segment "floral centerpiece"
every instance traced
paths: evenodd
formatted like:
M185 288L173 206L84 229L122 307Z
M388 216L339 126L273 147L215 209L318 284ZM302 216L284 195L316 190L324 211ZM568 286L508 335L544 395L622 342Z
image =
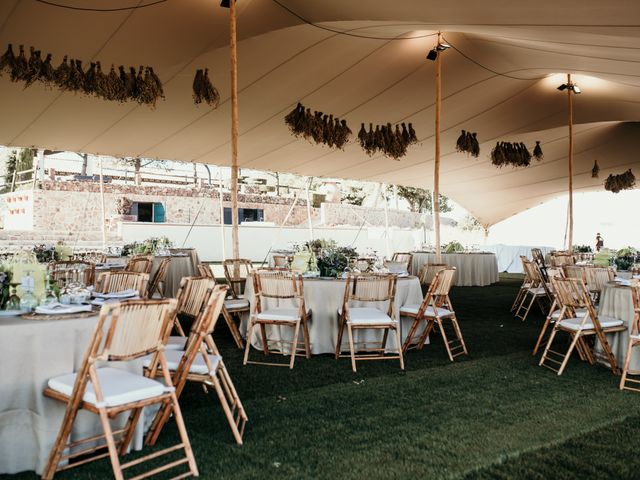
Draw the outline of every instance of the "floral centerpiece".
M142 255L155 255L164 250L166 251L173 246L173 242L165 236L160 237L152 237L141 242L135 242L124 245L121 251L121 256Z
M573 248L573 252L578 253L591 253L593 252L591 246L587 245L574 245Z
M35 254L36 258L39 263L47 263L60 260L60 255L58 250L56 250L55 245L43 244L33 246L33 253Z
M447 254L463 252L465 250L463 245L459 242L455 241L451 241L443 246L442 247L443 252Z
M629 247L624 248L617 251L614 260L615 265L618 270L630 270L632 266L640 261L640 256L635 248L629 246Z
M12 277L12 271L4 265L0 265L0 310L6 309L6 305L8 300L10 296L10 285Z
M339 277L347 270L350 265L358 256L357 251L351 247L336 247L334 241L332 245L321 249L316 255L317 264L321 277Z

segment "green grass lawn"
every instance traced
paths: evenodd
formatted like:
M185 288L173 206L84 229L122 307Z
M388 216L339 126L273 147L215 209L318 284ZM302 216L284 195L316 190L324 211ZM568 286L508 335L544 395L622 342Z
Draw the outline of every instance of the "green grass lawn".
M400 372L397 361L360 363L354 375L347 358L338 362L328 355L297 360L295 369L241 365L241 355L223 330L216 335L226 362L250 418L243 447L235 446L215 397L205 395L199 386L189 386L180 401L202 478L283 478L372 479L385 478L548 479L581 478L638 478L640 438L640 396L617 390L618 378L602 367L593 367L574 358L561 378L539 366L530 353L543 319L538 311L523 324L508 312L520 279L506 275L498 285L481 288L456 288L451 295L471 355L450 364L438 337L422 351L411 351L406 358L406 372ZM102 461L61 474L56 478L107 478L111 474L109 462ZM167 445L177 438L172 424L163 433L161 445ZM33 472L11 478L35 478Z

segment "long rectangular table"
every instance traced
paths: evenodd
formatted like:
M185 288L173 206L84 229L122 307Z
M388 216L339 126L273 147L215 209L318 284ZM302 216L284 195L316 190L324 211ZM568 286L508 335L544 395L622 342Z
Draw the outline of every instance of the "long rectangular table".
M435 253L425 252L414 252L411 269L413 274L417 275L424 264L442 263L456 268L457 272L453 283L458 286L485 286L497 282L499 278L496 254L489 253L465 253L441 254L441 262L436 262L436 257Z

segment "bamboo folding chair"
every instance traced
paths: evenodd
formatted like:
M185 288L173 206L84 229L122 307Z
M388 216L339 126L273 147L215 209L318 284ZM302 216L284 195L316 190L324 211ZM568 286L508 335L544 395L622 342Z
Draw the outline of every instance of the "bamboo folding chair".
M520 259L523 266L524 276L523 281L513 302L510 311L514 313L522 301L531 285L532 280L529 277L527 273L527 269L525 266L525 262L529 260L524 256L520 255Z
M567 252L554 252L551 256L551 265L555 267L562 267L566 265L575 265L575 259L572 255Z
M163 283L166 277L171 260L171 257L168 257L161 260L159 264L158 268L148 285L147 298L152 298L157 293L159 296L159 298L165 298L164 292L160 287Z
M409 252L395 252L392 257L392 262L404 263L406 265L405 272L411 272L413 256L413 254Z
M199 276L208 278L212 279L216 278L215 277L212 270L209 265L207 265L200 263L197 269Z
M600 294L605 284L614 280L615 276L615 272L612 267L589 267L584 269L584 276L585 282L595 304L599 304Z
M243 364L260 364L274 366L288 366L293 369L296 355L301 351L308 360L311 352L308 325L311 313L307 311L304 298L304 289L302 275L293 272L278 270L260 270L253 273L254 281L254 304L251 313L247 332L244 359ZM282 355L287 355L287 348L291 357L288 364L268 362L249 361L249 355L253 330L257 325L260 329L262 349L265 356L271 355L272 351L270 345L277 344ZM267 327L278 327L282 334L282 326L293 330L292 341L282 339L278 340L269 339L267 333ZM300 333L302 333L303 341L299 342Z
M549 291L538 266L524 257L521 257L525 272L526 277L530 280L529 285L525 290L517 307L515 313L515 317L525 321L534 303L537 303L542 313L546 315L549 306L545 306L545 301L551 306L553 298Z
M141 273L122 271L114 271L112 272L104 272L100 274L96 283L95 291L101 293L115 293L130 290L137 290L139 297L144 297L147 291L147 287L149 275L145 273Z
M421 285L430 285L433 280L439 271L449 268L449 265L445 264L433 264L425 263L421 268L418 274Z
M579 279L586 282L585 272L586 268L592 268L581 265L565 265L557 268L562 268L565 278Z
M146 256L136 256L130 259L127 264L124 270L129 272L133 272L150 274L153 264L153 256L150 255Z
M66 261L59 261L50 263L48 267L52 280L56 281L58 287L62 288L71 282L80 282L88 286L94 285L95 281L95 264L91 262L83 260L70 260Z
M232 297L236 299L243 298L245 285L248 277L253 270L253 266L251 261L246 259L228 259L223 261L223 266L225 277L230 288L230 293Z
M176 300L132 300L103 306L89 347L78 372L49 379L44 395L67 404L65 415L42 476L46 480L52 479L57 471L82 465L93 460L110 457L114 476L118 480L124 479L123 471L164 455L183 450L184 457L154 468L134 478L143 478L187 464L188 470L173 478L184 478L188 476L198 476L198 471L170 375L168 373L164 350L164 344L175 314ZM126 454L140 416L144 407L160 403L170 410L177 424L180 443L122 464L120 457ZM73 425L80 409L99 415L103 434L75 441L70 441ZM135 374L123 369L104 366L103 362L119 363L137 359L151 354L151 360L147 374ZM113 431L109 420L124 412L130 412L124 428ZM159 365L162 371L162 382L153 379Z
M606 339L605 334L619 332L627 330L622 320L601 316L597 314L583 280L553 278L552 282L558 301L561 306L561 311L552 331L539 364L555 371L558 375L562 374L574 349L578 351L579 357L594 365L594 355L585 340L587 336L595 337L600 340L604 354L614 375L620 373L616 360ZM563 354L551 349L555 337L560 330L570 335L571 341L567 352ZM578 309L586 310L586 314L581 317L576 314Z
M631 289L632 293L634 311L634 317L632 325L626 354L620 382L619 386L620 390L627 390L640 392L640 387L637 385L640 384L640 371L636 370L630 370L629 367L633 349L640 344L640 285L635 284Z
M288 269L290 266L292 258L291 256L283 254L273 254L272 256L274 268L281 268Z
M454 311L449 297L449 293L456 270L453 266L437 273L426 294L421 304L405 305L400 308L400 315L409 317L414 319L402 347L405 354L412 346L418 349L422 349L434 326L437 325L443 340L449 358L452 362L456 356L468 354L466 346ZM425 327L416 344L412 342L418 328L422 322L426 322ZM450 333L452 339L446 334L445 323L448 319L451 326Z
M216 392L236 442L241 445L245 426L248 418L237 392L220 354L213 340L212 334L220 314L228 286L216 286L214 280L203 277L188 277L183 279L181 289L186 292L196 290L203 293L189 303L191 308L201 305L188 337L182 339L182 349L166 349L165 354L178 399L188 381L194 381L202 384L206 392L208 387L212 387ZM171 412L166 405L156 415L151 425L147 439L147 444L154 445ZM149 364L151 359L147 359L145 366Z
M399 359L400 366L404 371L404 362L400 336L400 325L394 310L397 275L358 274L347 276L342 307L338 312L339 316L339 328L335 355L337 360L342 356L342 340L346 328L348 334L350 358L353 372L357 371L356 360L388 360ZM354 333L363 330L383 330L383 336L378 346L370 347L369 344L379 342L354 341ZM397 355L385 355L389 331L394 331L396 340ZM359 306L362 302L373 306ZM352 305L352 302L358 302L358 306ZM357 351L362 353L356 356L356 345Z
M532 248L531 250L532 258L533 262L537 264L540 270L545 281L548 281L546 261L541 249L537 248Z
M562 268L552 267L547 270L549 281L544 284L544 288L548 291L549 295L552 299L552 302L533 350L532 355L537 355L539 349L545 346L548 340L546 337L549 327L556 322L561 319L562 310L556 294L553 288L553 284L550 279L557 278L565 278L564 271ZM577 309L573 312L578 318L586 315L586 309Z

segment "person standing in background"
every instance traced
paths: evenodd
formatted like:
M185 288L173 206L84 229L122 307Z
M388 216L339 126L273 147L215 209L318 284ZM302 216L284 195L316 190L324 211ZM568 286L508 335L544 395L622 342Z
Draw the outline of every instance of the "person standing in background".
M604 241L603 238L600 233L597 233L596 238L596 251L599 252L604 245Z

